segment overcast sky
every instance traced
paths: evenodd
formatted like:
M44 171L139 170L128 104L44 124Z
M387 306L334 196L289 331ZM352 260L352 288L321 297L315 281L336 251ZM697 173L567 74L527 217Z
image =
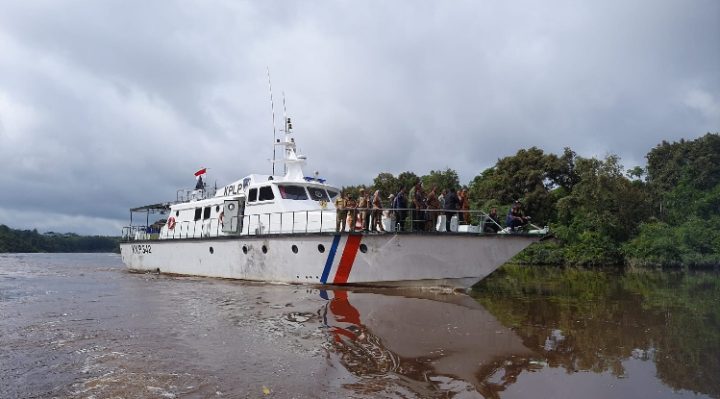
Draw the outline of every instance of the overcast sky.
M0 0L0 188L0 224L43 231L119 235L132 207L175 199L177 189L194 186L194 171L208 166L210 182L221 186L251 173L270 173L273 135L267 71L271 73L278 127L282 124L283 91L301 152L308 156L307 175L316 170L336 186L369 183L379 172L427 174L431 170L454 168L464 184L501 158L533 145L553 154L568 146L584 157L618 154L626 168L645 165L645 154L662 140L692 139L720 129L720 2L716 0L580 1L252 1L84 1Z

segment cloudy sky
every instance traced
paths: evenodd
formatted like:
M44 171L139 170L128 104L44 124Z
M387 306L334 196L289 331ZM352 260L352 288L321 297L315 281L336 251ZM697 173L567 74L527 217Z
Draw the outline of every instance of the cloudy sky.
M175 199L177 188L192 187L197 168L209 167L209 182L223 185L250 173L269 173L273 134L267 71L271 74L277 121L281 125L283 92L300 150L309 157L308 174L316 170L337 185L369 183L380 172L425 174L434 169L454 168L465 184L500 158L532 145L557 154L567 145L583 157L618 154L626 168L645 165L644 155L661 140L691 139L720 130L720 2L715 0L581 1L268 1L0 0L0 206L0 225L49 231L117 235L128 220L130 207Z

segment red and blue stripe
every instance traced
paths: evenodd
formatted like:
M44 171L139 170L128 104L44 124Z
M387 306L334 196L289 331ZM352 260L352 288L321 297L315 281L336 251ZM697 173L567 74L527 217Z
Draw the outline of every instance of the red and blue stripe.
M356 234L350 234L345 241L339 263L334 277L331 282L328 282L338 248L340 245L341 235L335 235L323 269L320 281L323 284L346 284L348 280L362 240L362 235Z

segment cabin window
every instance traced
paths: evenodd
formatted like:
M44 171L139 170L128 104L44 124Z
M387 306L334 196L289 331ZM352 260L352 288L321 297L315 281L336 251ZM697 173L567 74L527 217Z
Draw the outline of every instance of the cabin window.
M325 190L321 188L309 187L308 186L308 190L312 199L316 201L328 201L329 199L327 194Z
M211 211L211 207L205 207L203 211L203 219L205 219L206 220L210 218Z
M248 198L248 202L253 202L257 201L257 188L251 188L249 191Z
M273 194L271 186L265 186L260 188L259 193L259 197L258 201L264 201L273 200L274 198L274 194Z
M300 200L304 200L308 199L307 192L303 186L287 185L278 185L278 187L280 194L283 199Z
M339 194L339 192L334 190L327 190L327 191L329 195L331 200L334 200Z
M195 211L194 217L194 221L197 221L201 219L202 213L202 208L196 208Z

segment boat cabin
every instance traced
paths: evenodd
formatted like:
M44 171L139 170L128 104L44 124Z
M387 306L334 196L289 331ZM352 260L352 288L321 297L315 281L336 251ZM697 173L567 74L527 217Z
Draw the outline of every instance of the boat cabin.
M158 239L194 238L223 236L334 231L335 226L335 210L333 202L341 191L315 178L305 178L301 181L289 181L283 177L264 175L250 175L219 190L211 197L177 203L170 206L167 222L160 230Z

